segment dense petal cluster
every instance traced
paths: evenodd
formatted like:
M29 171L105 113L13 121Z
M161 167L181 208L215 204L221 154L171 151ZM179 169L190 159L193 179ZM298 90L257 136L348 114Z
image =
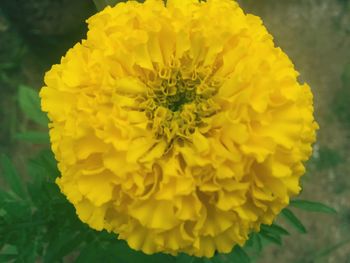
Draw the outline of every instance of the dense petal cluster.
M163 252L174 254L184 252L193 255L210 257L216 252L229 252L235 244L243 245L252 231L258 231L261 224L271 224L276 216L300 190L299 179L304 172L304 163L310 156L317 126L314 120L312 94L307 84L299 85L292 61L274 43L259 17L244 14L236 2L231 0L209 0L205 3L194 0L168 0L166 5L161 0L148 0L143 4L135 2L120 3L113 8L109 7L90 18L87 38L70 49L59 65L54 65L45 78L45 87L41 90L42 106L50 118L50 134L52 146L62 176L56 180L61 190L75 207L79 218L97 230L106 229L117 234L120 239L125 239L132 248L148 253Z

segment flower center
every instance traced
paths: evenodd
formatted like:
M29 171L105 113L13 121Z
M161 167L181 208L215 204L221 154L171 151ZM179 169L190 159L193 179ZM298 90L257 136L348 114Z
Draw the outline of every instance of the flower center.
M191 103L195 97L196 95L194 90L189 90L181 91L179 90L175 95L169 96L166 97L166 107L172 111L172 112L181 111L184 104Z
M157 71L159 75L149 77L147 82L149 89L146 100L141 104L149 120L149 128L153 131L156 138L165 138L169 143L173 141L175 137L182 137L186 138L192 134L196 129L205 126L205 119L213 115L218 111L219 107L212 99L217 92L220 83L213 80L208 71L204 69L200 70L189 70L178 68L171 67Z

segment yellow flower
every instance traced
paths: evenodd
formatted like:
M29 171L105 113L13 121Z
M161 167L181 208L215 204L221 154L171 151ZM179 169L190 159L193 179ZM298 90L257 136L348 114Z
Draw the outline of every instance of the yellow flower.
M209 0L205 3L194 0L168 0L166 6L159 0L148 0L143 4L133 2L121 3L113 8L109 7L90 18L87 39L70 49L59 65L54 65L45 78L46 86L41 90L42 106L50 118L50 135L53 148L62 176L56 180L61 190L74 205L79 218L93 228L99 230L105 229L118 234L118 238L126 240L131 247L149 254L159 252L175 254L183 252L193 255L210 257L216 252L229 252L235 244L243 245L252 231L259 231L260 224L270 224L279 213L300 190L299 179L304 172L304 163L310 156L317 126L314 120L312 94L308 85L296 82L298 75L288 57L274 43L259 17L244 14L236 2L231 0Z

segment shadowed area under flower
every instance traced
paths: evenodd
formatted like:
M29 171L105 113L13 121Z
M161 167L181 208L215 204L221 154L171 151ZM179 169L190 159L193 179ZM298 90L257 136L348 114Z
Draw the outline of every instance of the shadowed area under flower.
M216 252L229 252L235 244L243 245L252 231L257 231L261 224L270 224L284 207L288 205L290 197L300 192L299 179L305 170L303 164L310 156L317 126L313 117L312 95L309 86L297 82L298 74L289 58L278 48L258 17L244 14L236 2L228 0L210 0L206 2L169 0L166 7L162 1L149 0L142 4L134 2L122 3L113 8L108 7L88 20L89 28L87 39L74 46L61 61L46 74L44 87L41 92L42 106L50 118L50 134L52 146L62 175L57 181L62 191L74 205L81 220L98 230L106 229L115 233L133 248L147 253L164 252L175 254L183 252L193 255L210 257Z

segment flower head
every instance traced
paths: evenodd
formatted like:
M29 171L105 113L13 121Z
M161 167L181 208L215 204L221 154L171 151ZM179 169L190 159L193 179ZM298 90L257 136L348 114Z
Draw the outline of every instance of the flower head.
M252 231L258 231L261 224L271 224L276 216L300 190L299 179L304 172L304 163L310 156L317 126L313 117L312 94L308 85L299 85L292 62L280 49L275 47L272 38L258 17L244 14L236 2L229 0L209 0L205 3L194 0L169 0L166 5L160 0L148 0L143 4L133 2L121 3L112 8L108 7L88 20L89 28L87 39L70 49L59 65L54 65L45 78L45 87L41 90L42 107L49 115L51 142L62 176L56 180L61 190L75 207L79 218L97 230L106 229L117 234L120 239L125 239L132 248L148 253L163 252L174 254L185 252L192 255L211 257L215 251L229 252L235 244L243 245Z

